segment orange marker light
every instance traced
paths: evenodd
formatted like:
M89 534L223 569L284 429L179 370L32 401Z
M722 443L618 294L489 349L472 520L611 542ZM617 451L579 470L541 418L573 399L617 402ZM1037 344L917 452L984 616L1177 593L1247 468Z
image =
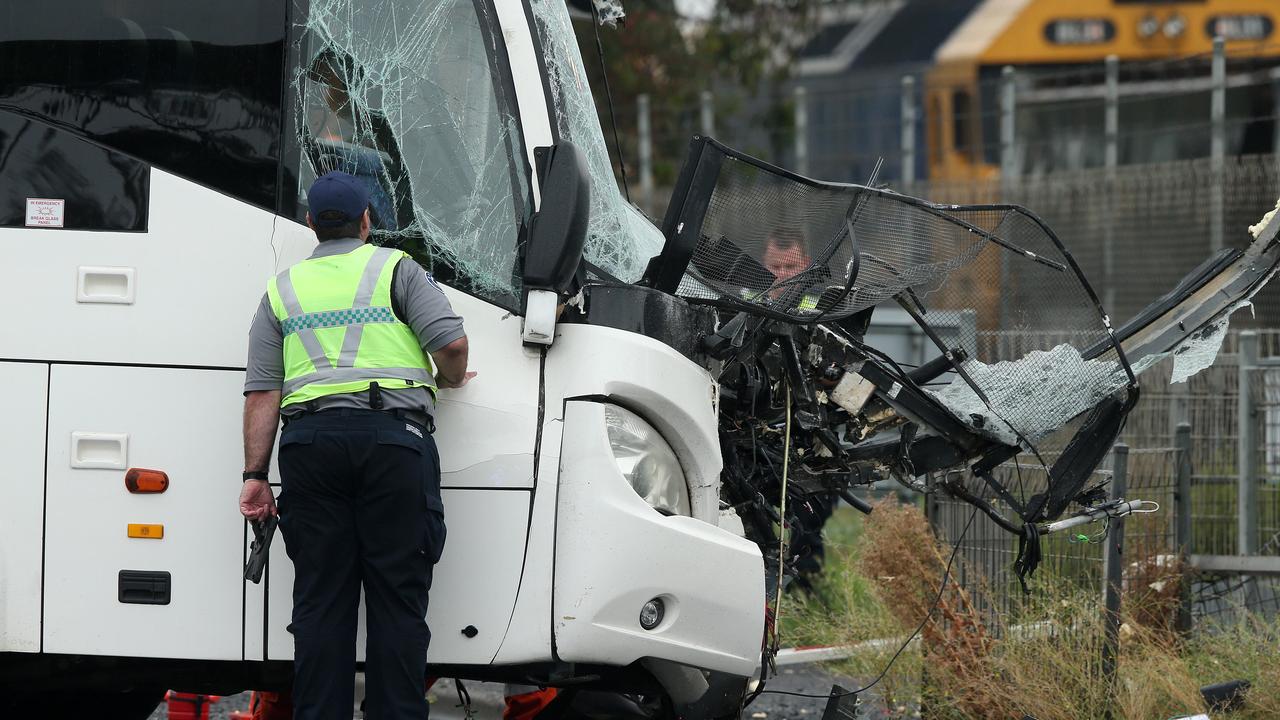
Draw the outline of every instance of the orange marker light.
M128 537L132 538L151 539L162 539L164 535L164 526L161 524L131 524L128 524Z
M137 494L147 494L162 493L166 491L169 485L169 478L164 471L139 468L130 468L125 475L125 484L129 492Z

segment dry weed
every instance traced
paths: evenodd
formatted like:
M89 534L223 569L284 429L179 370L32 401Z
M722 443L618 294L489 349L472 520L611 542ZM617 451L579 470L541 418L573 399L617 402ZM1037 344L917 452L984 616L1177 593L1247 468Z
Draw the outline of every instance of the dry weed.
M1102 674L1104 623L1100 594L1094 584L1057 576L1044 567L1031 582L1031 595L1017 599L1016 618L985 619L976 608L987 588L972 567L964 568L970 590L950 583L922 634L922 649L906 651L882 683L887 709L896 710L906 700L921 696L929 718L940 720L1020 720L1027 715L1042 720L1078 720L1104 717L1108 710L1118 720L1156 720L1206 711L1198 689L1203 685L1244 677L1253 685L1244 708L1230 717L1242 720L1280 719L1280 619L1202 628L1188 641L1173 630L1184 569L1168 555L1148 554L1135 546L1129 556L1140 558L1126 566L1117 674L1113 685ZM805 640L827 643L864 643L860 652L840 669L866 680L882 670L899 643L864 644L874 638L902 638L915 629L934 602L950 549L936 541L919 509L886 502L865 519L856 548L840 548L828 555L827 572L816 595L787 605L798 627L807 627Z

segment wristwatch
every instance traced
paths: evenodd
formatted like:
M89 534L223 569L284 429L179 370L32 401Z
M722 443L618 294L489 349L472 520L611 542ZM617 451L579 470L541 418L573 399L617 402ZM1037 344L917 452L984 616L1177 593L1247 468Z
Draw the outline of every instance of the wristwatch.
M242 481L246 482L250 480L260 480L264 481L268 480L268 475L267 471L261 470L254 470L250 471L246 471L242 473Z

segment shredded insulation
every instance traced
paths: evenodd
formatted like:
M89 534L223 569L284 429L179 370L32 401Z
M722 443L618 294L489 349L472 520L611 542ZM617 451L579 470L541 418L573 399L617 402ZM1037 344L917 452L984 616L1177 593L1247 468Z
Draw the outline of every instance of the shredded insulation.
M1280 211L1280 200L1278 198L1276 208L1267 213L1257 224L1249 227L1249 230L1255 239L1260 237L1263 230Z

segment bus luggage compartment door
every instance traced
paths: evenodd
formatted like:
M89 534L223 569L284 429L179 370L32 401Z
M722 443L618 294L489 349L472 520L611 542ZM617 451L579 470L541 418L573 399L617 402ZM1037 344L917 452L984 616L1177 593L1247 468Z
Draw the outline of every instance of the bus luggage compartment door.
M0 363L0 371L7 380L4 429L0 436L0 455L5 461L0 474L0 560L0 652L37 652L40 647L40 618L42 531L44 484L44 441L49 365L40 363L6 363Z
M237 507L242 456L240 430L242 371L55 365L50 374L44 616L44 652L92 655L241 660L242 624L243 521ZM165 471L170 481L163 493L137 494L126 488L125 475L130 467Z

